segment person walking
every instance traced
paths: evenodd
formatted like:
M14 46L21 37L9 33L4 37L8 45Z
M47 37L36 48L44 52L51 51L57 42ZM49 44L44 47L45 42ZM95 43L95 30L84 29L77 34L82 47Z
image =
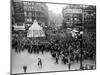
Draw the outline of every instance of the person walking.
M27 70L27 66L25 64L23 67L24 72L25 74Z
M68 58L68 68L70 71L71 67L71 64L70 55Z
M71 63L69 62L68 67L69 71L71 67Z
M54 63L58 64L58 58L56 56L56 62Z
M38 67L42 68L42 63L41 58L38 58Z
M56 62L54 63L58 64L58 54L56 52Z

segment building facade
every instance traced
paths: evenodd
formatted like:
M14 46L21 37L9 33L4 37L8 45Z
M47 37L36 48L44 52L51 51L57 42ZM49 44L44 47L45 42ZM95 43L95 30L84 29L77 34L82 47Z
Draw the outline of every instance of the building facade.
M23 23L25 21L24 16L24 11L23 2L22 1L14 0L12 2L12 11L15 11L11 14L13 14L15 23ZM20 25L22 24L17 24Z
M48 9L46 5L44 4L46 3L40 3L29 1L23 1L24 9L25 21L26 23L30 23L34 21L36 19L39 23L43 23L42 22L46 24L47 24L48 20Z
M82 24L82 15L83 15L81 6L79 5L67 5L63 10L62 14L63 12L63 23L65 23L66 27L72 27L77 25L81 26Z
M90 31L96 31L96 6L88 6L85 8L83 8L84 14L84 27L88 29Z
M63 9L63 13L62 11L63 15L63 19L64 27L76 27L77 26L88 29L89 30L93 29L96 30L96 6L84 5L68 5L64 8Z
M16 0L12 1L12 7L14 11L14 15L15 23L33 23L35 19L40 23L42 23L42 22L47 25L48 23L48 8L45 3L36 2L32 1L21 1Z

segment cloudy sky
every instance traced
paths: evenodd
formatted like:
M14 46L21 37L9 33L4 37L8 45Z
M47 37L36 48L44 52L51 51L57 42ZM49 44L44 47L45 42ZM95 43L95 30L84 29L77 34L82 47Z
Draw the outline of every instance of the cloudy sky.
M48 10L49 10L56 14L61 14L62 12L63 7L67 6L66 5L58 4L51 4L47 3L46 5L48 6Z

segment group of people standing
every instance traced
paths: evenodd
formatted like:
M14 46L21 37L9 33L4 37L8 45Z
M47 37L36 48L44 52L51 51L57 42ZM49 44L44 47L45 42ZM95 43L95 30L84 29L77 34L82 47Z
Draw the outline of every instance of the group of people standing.
M15 50L16 52L20 53L22 51L26 50L29 52L27 53L33 54L31 53L38 54L41 52L43 55L45 51L46 52L50 52L52 56L53 59L55 59L55 64L59 64L59 60L61 60L62 64L68 64L69 71L70 70L72 62L73 63L78 63L80 61L81 55L81 48L82 50L82 59L87 58L88 58L89 54L89 51L91 50L87 50L85 44L84 43L84 39L82 43L82 39L84 38L80 37L76 39L77 38L71 38L70 40L66 40L62 41L64 40L59 40L49 41L49 42L45 44L46 43L40 44L36 44L35 45L34 40L26 38L21 37L23 38L14 37L16 38L12 39L13 43L12 41L12 46ZM38 66L41 67L42 67L42 62L41 58L38 58ZM24 72L26 72L27 68L27 66L23 66ZM94 53L90 54L93 55L93 54ZM83 43L84 45L82 45Z

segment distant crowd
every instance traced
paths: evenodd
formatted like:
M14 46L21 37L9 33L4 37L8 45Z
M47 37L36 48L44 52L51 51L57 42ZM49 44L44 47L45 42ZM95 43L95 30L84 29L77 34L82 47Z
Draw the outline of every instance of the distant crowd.
M40 44L35 44L33 40L26 37L22 37L20 34L20 36L16 34L14 34L12 40L12 48L16 49L15 50L15 52L19 53L25 50L28 50L28 53L33 54L31 53L38 54L41 52L43 55L45 51L46 52L50 52L52 56L55 60L56 62L54 63L58 64L58 60L61 59L63 64L65 64L71 62L77 62L77 64L80 60L81 56L81 50L82 52L82 59L95 59L95 46L94 48L90 45L92 44L87 45L89 44L84 42L85 41L81 35L76 38L71 38L70 40L66 40L62 41L63 40L57 40L49 42L45 44L46 43ZM92 48L90 48L91 46Z

